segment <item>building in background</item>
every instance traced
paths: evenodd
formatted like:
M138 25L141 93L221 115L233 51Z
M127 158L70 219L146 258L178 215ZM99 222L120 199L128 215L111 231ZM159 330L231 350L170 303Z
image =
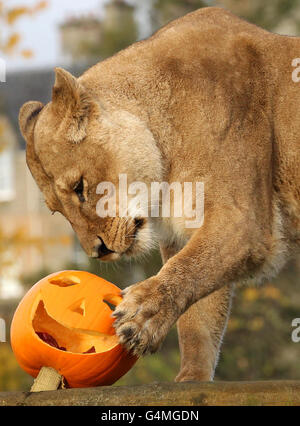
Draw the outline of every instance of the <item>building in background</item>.
M16 198L16 157L17 139L13 128L10 122L2 110L0 117L0 210L4 215L8 205L11 205ZM0 298L10 297L10 295L20 295L22 290L18 278L20 265L18 261L14 262L10 261L11 256L13 256L8 247L5 247L6 242L1 237L0 246L0 266L1 270L0 279ZM7 220L0 221L0 235L3 235L4 232L9 233L9 224ZM8 217L10 221L12 219Z
M135 26L134 13L134 7L130 5L123 0L113 0L105 5L105 18L103 21L103 25L104 31L114 31L119 28L125 27L127 26L129 30ZM133 37L136 34L132 34Z
M86 266L88 261L69 223L59 213L52 216L45 204L41 193L26 166L25 143L19 131L18 116L20 107L28 100L38 100L46 104L51 98L52 87L54 82L54 72L51 68L37 70L8 73L6 77L6 83L1 83L0 98L0 128L6 129L2 133L2 148L0 152L0 298L19 297L22 290L20 283L22 278L43 271L55 271L72 264L82 267ZM100 20L96 14L69 19L60 26L61 49L65 66L73 75L78 76L90 65L110 55L136 41L137 37L137 27L134 15L134 7L121 0L113 0L106 5L104 18ZM143 278L142 270L136 277L131 271L127 280Z
M0 129L3 129L0 136L0 279L0 299L12 296L18 297L22 289L20 285L20 277L33 274L40 270L57 270L63 268L66 264L75 263L79 264L87 261L83 251L78 251L77 242L72 229L68 222L59 214L52 216L45 204L41 193L27 168L25 154L25 143L19 131L18 120L19 110L23 103L31 99L38 99L45 103L50 100L54 76L54 70L36 70L38 71L9 73L7 77L7 83L1 85L1 100L5 108L0 116ZM81 73L83 69L78 68L69 70L77 75Z
M12 201L15 197L15 183L14 160L14 152L17 144L16 137L15 133L6 115L2 112L0 116L0 203L4 203Z
M102 39L102 28L101 21L94 16L87 16L89 17L71 18L65 21L60 27L61 48L64 59L69 62L88 62L92 59L96 58L98 49Z
M104 58L109 56L126 47L136 41L138 34L137 25L134 15L135 8L122 0L111 0L105 7L104 19L100 19L97 15L96 10L93 15L71 18L62 23L60 27L61 48L63 57L70 63L82 63L93 64Z

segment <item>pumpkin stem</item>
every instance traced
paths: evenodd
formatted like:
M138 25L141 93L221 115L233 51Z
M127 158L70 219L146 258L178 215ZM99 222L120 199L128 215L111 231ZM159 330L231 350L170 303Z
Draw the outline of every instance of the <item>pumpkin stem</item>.
M33 392L46 391L57 390L63 382L63 376L59 374L56 370L51 367L42 367L38 375L35 379L30 391Z

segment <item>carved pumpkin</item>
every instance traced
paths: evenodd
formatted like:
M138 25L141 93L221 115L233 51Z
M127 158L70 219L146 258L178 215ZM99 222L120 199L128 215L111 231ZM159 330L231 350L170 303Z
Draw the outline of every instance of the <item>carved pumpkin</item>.
M111 305L117 305L122 300L119 288L97 276L83 271L62 271L45 277L34 285L21 301L15 313L11 328L11 342L14 353L20 366L29 374L36 377L42 367L52 367L64 377L70 387L83 387L103 385L109 385L115 382L129 370L137 359L128 353L119 343L114 331Z

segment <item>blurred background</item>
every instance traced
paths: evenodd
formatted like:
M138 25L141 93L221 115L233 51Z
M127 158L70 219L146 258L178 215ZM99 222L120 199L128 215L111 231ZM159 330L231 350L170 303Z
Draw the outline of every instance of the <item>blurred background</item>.
M2 0L0 4L0 58L6 61L6 82L0 82L0 318L5 318L7 325L7 343L0 343L0 390L28 390L33 380L18 367L11 350L9 340L9 326L14 311L21 297L35 282L48 273L62 269L84 269L97 274L122 287L141 280L156 273L162 267L159 253L155 252L143 263L123 263L108 265L90 261L82 251L71 228L63 217L58 214L52 216L44 204L42 197L26 167L25 158L25 146L19 131L17 119L19 109L23 103L29 100L49 101L54 80L53 67L62 66L77 76L90 66L124 48L135 41L145 38L167 22L198 8L216 5L224 7L236 14L271 31L289 35L300 35L300 0L137 0L84 0L80 1L66 0L31 1L19 0ZM278 278L262 287L237 288L233 308L216 376L218 380L300 379L300 345L291 341L291 321L300 315L300 292L299 287L300 259L296 259L288 265ZM178 371L180 359L176 332L173 328L159 353L141 359L132 370L115 385L134 384L173 380Z

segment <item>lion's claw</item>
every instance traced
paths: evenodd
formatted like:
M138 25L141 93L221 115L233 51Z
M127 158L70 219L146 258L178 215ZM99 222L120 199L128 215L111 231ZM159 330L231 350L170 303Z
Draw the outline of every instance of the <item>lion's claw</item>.
M159 290L154 278L150 279L129 287L124 295L124 299L116 309L112 315L115 319L114 325L121 344L125 346L127 350L139 356L155 352L160 346L167 334L170 328L177 319L175 314L176 310L174 306L170 306L170 297L164 297L164 292L160 289Z

